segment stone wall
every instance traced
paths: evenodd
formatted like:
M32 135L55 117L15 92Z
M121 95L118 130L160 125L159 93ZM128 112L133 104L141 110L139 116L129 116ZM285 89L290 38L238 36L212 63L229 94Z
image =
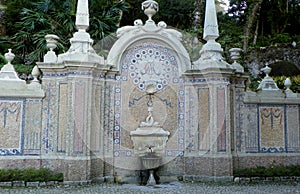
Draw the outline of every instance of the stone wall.
M277 67L276 69L275 75L282 75L290 74L294 75L295 73L294 72L297 72L299 73L300 69L300 42L293 42L295 43L272 45L274 46L263 47L255 49L253 49L246 54L249 56L245 61L249 69L249 70L254 77L260 77L260 69L264 67L267 63L271 66L273 65L280 64L281 67ZM291 70L294 69L293 73Z
M299 164L300 158L300 101L299 94L294 94L288 89L284 91L276 90L263 90L255 93L250 91L245 92L241 97L243 101L241 112L241 120L239 122L241 126L236 132L235 137L236 139L234 143L235 144L234 161L234 168L242 168L261 165L265 166L277 164L286 165Z
M173 29L167 29L164 22L155 23L150 16L144 25L141 20L136 20L134 26L121 27L118 31L118 39L110 51L107 60L96 54L92 47L92 41L86 31L88 24L87 5L77 8L82 9L78 17L82 17L77 26L78 30L71 40L71 48L65 53L57 56L53 50L56 46L57 37L53 35L45 36L50 49L38 66L43 74L41 85L38 79L39 71L36 66L32 73L34 80L28 84L18 78L11 62L14 56L10 51L6 56L8 64L3 67L0 72L0 168L49 168L57 172L63 172L65 181L83 181L105 176L116 176L123 178L137 175L142 168L139 152L146 151L155 153L158 149L162 162L158 172L162 176L171 176L202 180L209 179L232 179L234 169L252 166L278 164L288 165L300 163L300 95L292 92L287 79L285 91L280 91L269 75L270 68L265 68L266 76L256 92L250 92L244 84L248 77L241 65L237 63L239 49L233 49L231 55L234 61L231 65L222 59L222 48L215 40L218 35L216 20L206 25L210 30L205 33L207 42L201 51L201 57L193 63L181 42L181 33ZM144 123L150 112L153 121L151 127L158 126L170 133L166 145L158 148L150 144L140 150L135 147L130 134ZM208 1L211 10L213 10L213 1ZM149 9L156 2L147 5ZM153 87L151 92L146 88ZM83 4L89 1L79 1Z

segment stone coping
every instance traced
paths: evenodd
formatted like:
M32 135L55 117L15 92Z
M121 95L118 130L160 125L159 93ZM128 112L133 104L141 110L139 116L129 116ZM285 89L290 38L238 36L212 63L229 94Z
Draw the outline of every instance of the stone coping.
M179 181L195 183L193 182L224 182L245 183L249 183L272 182L289 182L293 181L300 182L300 176L289 176L267 177L234 177L234 178L230 176L218 177L211 177L191 175L186 175L180 178L179 177ZM95 180L81 181L65 181L61 182L57 181L41 182L34 182L16 181L0 182L0 188L3 187L45 187L49 186L66 185L88 185L94 183L116 183L114 179L116 179L114 177L110 176L106 177L104 177L93 179Z
M57 181L39 182L40 181L34 182L18 181L14 181L0 182L0 188L3 187L40 187L47 186L66 185L88 185L94 183L114 183L114 177L112 176L106 176L108 177L103 177L92 180L80 181L62 181L64 182Z
M300 176L278 176L274 177L235 177L233 181L236 183L240 183L261 182L284 182L295 181L300 182Z

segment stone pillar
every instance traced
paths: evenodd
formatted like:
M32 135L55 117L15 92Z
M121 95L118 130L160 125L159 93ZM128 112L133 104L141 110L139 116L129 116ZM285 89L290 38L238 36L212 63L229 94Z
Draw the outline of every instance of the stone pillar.
M223 50L220 44L215 41L219 36L217 20L215 8L215 4L213 0L208 0L206 3L206 7L204 29L203 37L207 42L200 51L200 58L193 63L193 70L189 71L186 76L194 80L193 82L194 88L198 91L199 107L199 119L198 140L199 147L198 153L193 155L192 162L192 167L186 164L186 174L191 176L191 174L202 177L213 177L213 179L225 179L230 180L233 174L232 161L232 146L231 144L233 136L232 131L232 124L231 120L232 116L232 110L231 101L232 97L231 88L231 79L234 75L235 69L231 67L228 63L223 60L222 55ZM187 157L188 162L189 164L191 159Z
M92 46L93 41L85 30L89 27L88 0L79 0L77 9L76 24L78 30L70 40L71 44L70 49L65 53L57 56L53 52L55 41L50 41L50 51L46 54L44 62L37 64L43 73L43 87L46 92L46 97L43 103L43 165L64 173L64 177L65 181L80 180L84 181L89 180L95 177L103 176L103 143L104 121L103 108L105 104L105 83L106 75L110 67L105 64L104 58L96 54ZM53 34L47 38L58 39Z

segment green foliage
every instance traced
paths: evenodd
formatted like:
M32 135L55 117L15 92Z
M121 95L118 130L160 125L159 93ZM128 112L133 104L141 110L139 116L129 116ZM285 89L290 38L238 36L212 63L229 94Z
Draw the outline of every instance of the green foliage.
M7 61L4 56L0 54L0 64L1 68L5 63L6 65Z
M186 1L178 0L155 0L159 5L159 10L155 16L154 14L153 20L157 22L162 21L166 21L167 25L174 28L178 28L184 30L188 30L194 27L193 21L194 22L195 0L184 0ZM147 20L147 16L143 12L141 9L141 4L146 0L126 0L129 5L128 11L124 12L124 16L121 21L121 25L132 25L135 19L142 19L143 21ZM203 23L204 5L205 1L201 1L203 5L200 5L201 10L200 13L201 24Z
M295 27L300 25L300 7L299 0L278 0L274 1L266 0L230 0L231 7L228 12L236 21L236 25L241 29L240 35L243 35L246 31L250 32L248 39L250 44L252 41L254 47L268 46L272 44L279 43L290 43L293 41L300 41L296 38L300 33L300 28ZM252 24L249 27L248 24ZM252 21L252 23L248 22ZM257 9L255 8L260 7Z
M17 0L18 4L11 2L7 4L7 15L6 19L8 22L7 30L11 33L8 34L12 39L4 44L4 40L0 40L0 45L6 45L4 50L0 50L2 52L13 45L13 51L16 56L21 59L21 63L27 64L31 64L37 61L41 61L44 55L47 51L45 37L48 34L55 34L60 37L57 50L56 48L57 53L62 53L66 51L69 46L69 40L76 30L75 23L76 5L78 0L69 0L65 1L55 0L39 0L27 1ZM119 24L121 11L127 10L127 4L123 1L92 0L90 4L90 26L89 31L94 42L97 42L109 34L115 32Z
M260 83L261 79L259 78L255 78L252 76L250 76L250 82L249 89L253 91L257 91L256 90L258 87Z
M229 60L229 56L226 56L226 54L228 54L229 49L234 48L242 48L242 42L243 38L242 33L243 35L243 30L237 23L234 18L230 17L227 15L220 12L219 11L218 16L220 36L218 40L218 41L222 46L224 48L224 52L226 60Z
M17 181L34 182L38 181L42 182L53 181L63 181L63 174L61 173L54 173L48 169L44 168L38 169L29 168L27 169L0 169L0 182L13 181Z
M18 28L15 26L18 21L19 21L20 17L19 15L22 9L25 8L30 8L32 3L32 2L36 2L40 0L29 0L31 1L25 0L8 0L10 1L6 1L6 12L5 16L6 26L7 35L10 36L11 36L18 32Z
M99 10L99 9L93 11L91 10L92 13L94 13L90 18L90 27L89 32L92 38L97 42L103 39L104 38L117 30L121 18L120 13L127 10L129 8L126 2L125 4L124 1L120 1L116 2L112 1L111 3L106 6L103 10Z
M17 73L21 74L25 74L26 75L30 74L34 66L35 65L28 65L22 64L21 65L20 60L16 59L12 62ZM0 70L6 63L7 65L7 61L4 56L0 54ZM17 62L14 62L15 61Z
M298 93L300 93L300 75L296 76L290 76L291 84L292 84L290 88L293 92ZM277 85L279 89L284 90L286 89L284 85L284 81L286 80L287 76L272 76L272 78L275 82ZM251 83L249 87L252 91L256 91L256 88L257 90L259 84L262 79L260 78L256 78L250 77L250 79Z
M294 92L300 93L300 75L296 76L293 76L289 77L291 81L292 85L291 85L290 89ZM285 81L287 77L285 76L275 76L271 78L273 78L273 79L276 83L278 87L278 88L282 89L286 89L284 85L284 81Z
M238 169L234 171L234 176L239 177L269 177L288 176L300 176L300 165L292 165L288 166L278 165L273 165L266 167L262 166L258 166L254 168L248 168Z
M270 42L274 44L277 43L289 43L293 41L292 37L287 33L279 33L281 34L276 34L271 38Z

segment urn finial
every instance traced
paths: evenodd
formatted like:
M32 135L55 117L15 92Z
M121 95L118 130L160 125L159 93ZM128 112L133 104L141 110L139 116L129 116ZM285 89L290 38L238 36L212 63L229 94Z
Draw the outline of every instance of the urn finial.
M145 15L149 16L148 17L148 21L153 21L152 18L159 10L159 6L157 2L152 0L147 0L143 2L142 5L142 10L144 10Z

